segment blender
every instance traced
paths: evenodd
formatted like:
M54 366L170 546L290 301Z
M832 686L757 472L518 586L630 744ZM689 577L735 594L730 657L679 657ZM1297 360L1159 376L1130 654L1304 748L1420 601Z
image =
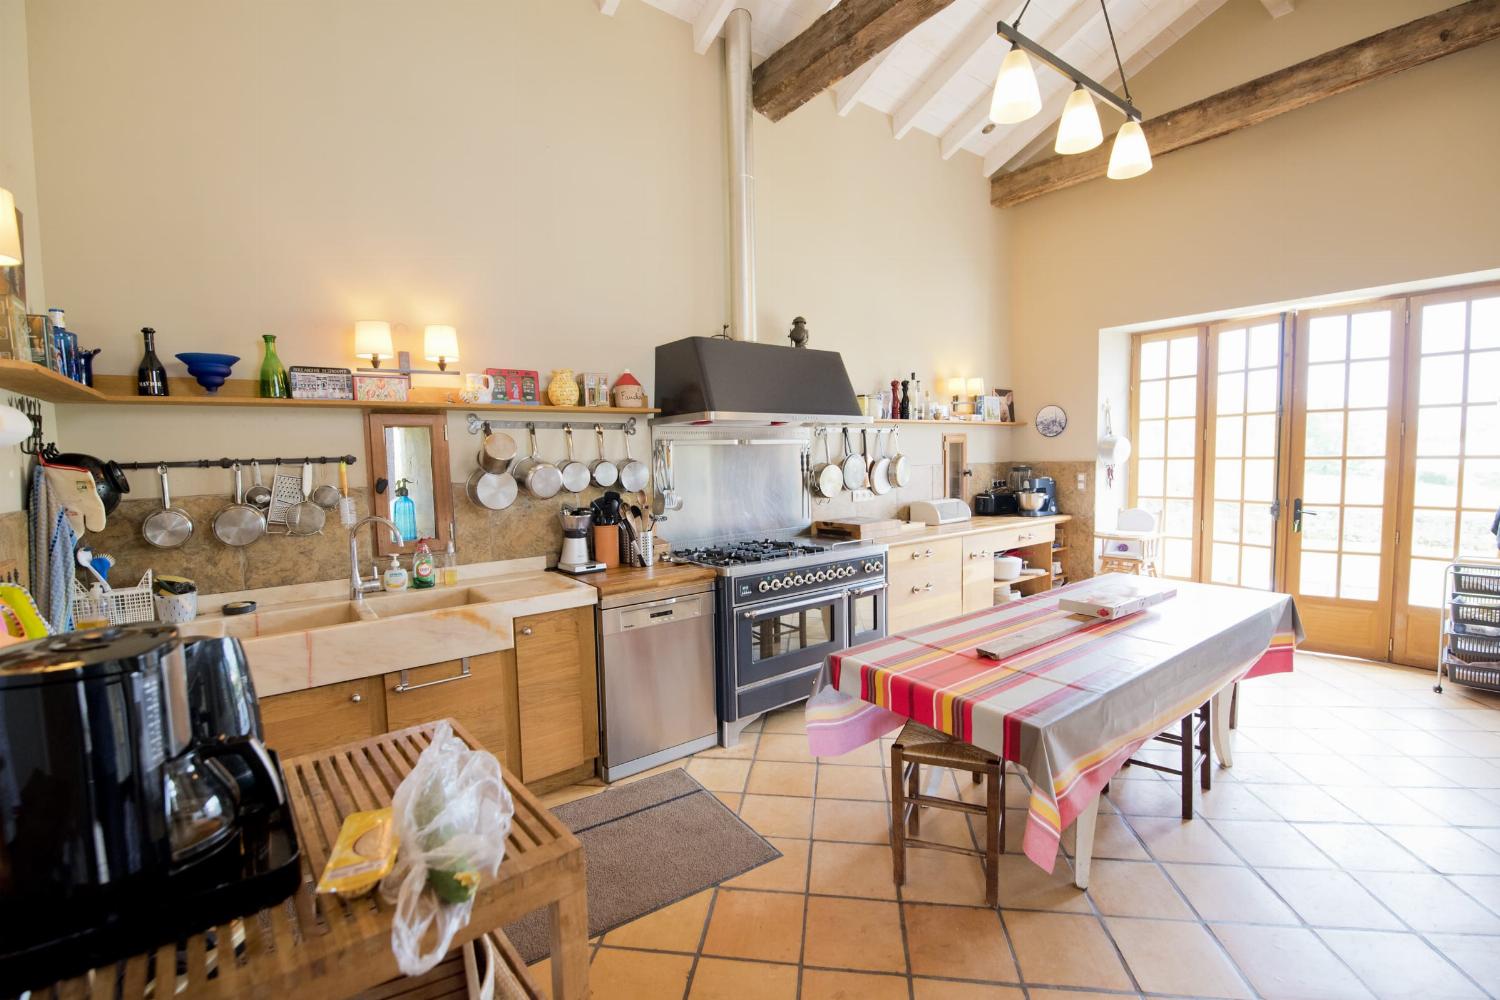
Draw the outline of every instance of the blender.
M562 526L563 540L557 570L575 575L606 570L605 563L590 559L588 538L592 522L591 510L583 507L574 508L563 507L559 514Z

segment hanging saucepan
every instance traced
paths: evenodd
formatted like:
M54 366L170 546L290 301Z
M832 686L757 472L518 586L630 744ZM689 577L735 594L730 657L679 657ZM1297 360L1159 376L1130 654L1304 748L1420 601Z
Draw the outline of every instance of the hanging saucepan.
M106 514L112 513L119 505L122 495L129 492L129 484L120 466L115 461L103 461L93 456L80 453L61 453L48 459L48 463L84 469L91 474Z
M478 464L484 472L494 474L507 474L518 450L514 439L508 434L493 431L486 421L483 425L483 439L478 454Z
M627 461L620 469L620 485L623 490L630 493L636 493L644 491L650 480L650 471L645 463L634 459L630 453L630 437L632 432L626 430L625 435L625 442Z
M270 506L272 495L271 489L262 484L259 463L257 459L251 463L252 467L253 481L252 485L245 493L245 502L263 510Z
M847 426L842 429L845 457L841 463L845 487L852 491L862 489L866 486L866 464L864 455L853 453L850 441L849 430Z
M844 485L843 473L839 465L832 462L827 428L818 428L818 435L823 441L825 455L823 462L812 470L810 488L817 497L824 499L832 499L842 492Z
M471 502L480 507L496 511L505 509L512 505L518 493L518 485L514 477L507 471L495 473L478 468L470 474L466 484L466 492Z
M158 465L162 494L162 508L149 514L142 525L142 534L146 541L154 547L168 549L181 547L192 535L195 527L191 518L183 509L172 506L166 465Z
M899 451L899 428L893 428L891 432L891 456L889 460L888 475L891 482L897 487L904 487L910 482L910 464L908 458Z
M563 489L576 495L590 484L591 474L589 467L574 457L572 428L569 424L564 430L565 438L566 460L559 470Z
M619 469L614 463L605 457L603 426L595 423L594 428L596 434L597 450L598 457L589 466L593 481L597 486L607 489L616 485L619 480Z
M882 431L876 430L876 443L881 449L882 454L872 462L869 472L870 488L877 495L887 494L891 489L889 474L890 459L885 453L881 438Z
M264 512L255 506L244 502L241 464L237 462L232 465L234 477L234 502L216 514L212 523L212 530L220 542L235 547L243 547L256 541L266 534L267 528Z
M533 495L542 499L548 499L556 495L562 487L562 477L557 467L543 460L539 456L534 425L528 425L529 444L531 453L514 467L512 474L519 484L523 485Z

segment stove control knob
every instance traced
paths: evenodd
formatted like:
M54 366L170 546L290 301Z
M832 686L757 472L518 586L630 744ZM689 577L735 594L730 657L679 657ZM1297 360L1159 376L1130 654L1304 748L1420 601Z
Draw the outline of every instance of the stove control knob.
M758 590L763 593L768 591L770 588L770 583L765 580L761 580L758 585Z
M783 582L780 578L769 580L769 584L772 590L780 590L783 586Z
M847 577L857 575L858 569L853 564L843 567L843 575Z
M803 574L799 573L791 578L791 582L793 585L800 586L807 582L807 578Z
M795 583L800 581L794 581L792 574L788 574L782 578L782 584L784 588L789 589L794 586Z

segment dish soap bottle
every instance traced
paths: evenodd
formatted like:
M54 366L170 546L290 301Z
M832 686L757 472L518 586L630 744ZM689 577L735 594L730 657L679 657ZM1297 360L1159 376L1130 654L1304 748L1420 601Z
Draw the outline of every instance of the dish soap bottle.
M433 555L429 547L426 539L420 539L415 549L411 574L411 585L413 589L428 589L436 586L436 574Z
M276 351L274 335L263 335L264 347L264 356L259 377L261 398L290 398L288 375Z
M407 486L409 480L402 478L396 482L396 497L392 504L392 520L404 540L416 539L418 534L416 521L415 502L410 498Z
M408 573L400 564L398 555L393 553L390 557L390 564L383 574L383 586L386 591L405 591L408 586Z
M440 565L439 582L442 587L452 587L458 585L458 569L454 542L451 537L447 544L446 551Z

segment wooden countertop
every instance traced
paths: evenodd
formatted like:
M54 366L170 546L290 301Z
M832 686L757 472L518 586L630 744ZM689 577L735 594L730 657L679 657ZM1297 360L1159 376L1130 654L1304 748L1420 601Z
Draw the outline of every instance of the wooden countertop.
M967 536L997 530L1063 523L1071 520L1071 516L1066 514L1035 516L975 516L971 520L943 525L906 529L894 534L870 540L886 544L892 547L942 538Z
M711 568L694 565L658 562L650 567L615 567L599 572L572 577L579 582L589 584L597 589L602 602L608 599L628 595L675 590L694 585L706 590L717 575Z

